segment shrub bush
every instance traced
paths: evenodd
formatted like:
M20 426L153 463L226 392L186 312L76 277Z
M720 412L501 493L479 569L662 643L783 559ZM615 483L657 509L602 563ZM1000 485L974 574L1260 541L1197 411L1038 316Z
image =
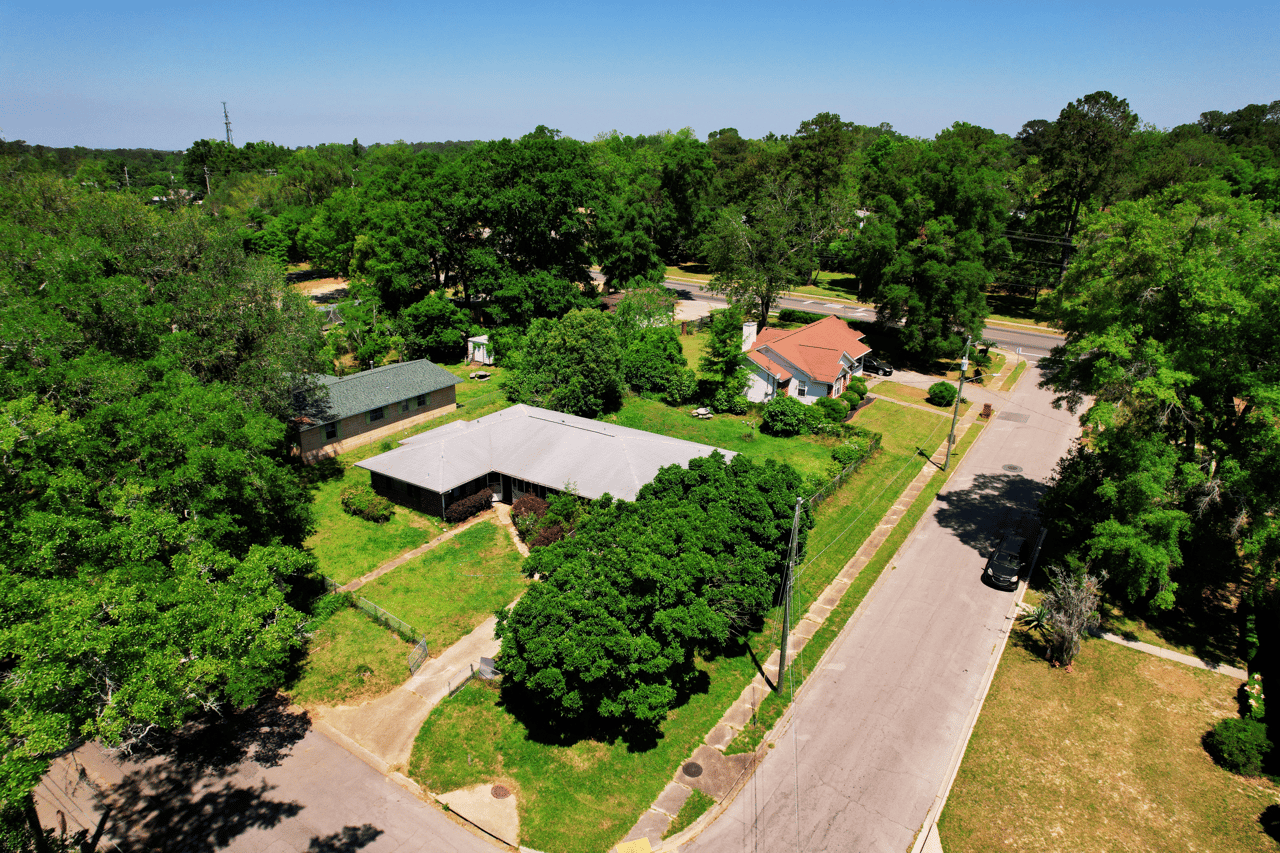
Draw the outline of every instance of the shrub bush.
M940 381L930 386L928 390L927 402L940 407L949 407L955 403L958 392L957 388L949 382Z
M859 443L847 442L834 448L831 455L833 460L838 464L840 470L842 470L864 456L866 452L866 446Z
M472 495L454 502L447 507L444 514L445 520L450 523L459 523L491 507L493 493L491 488L487 487Z
M814 402L813 407L823 420L832 423L842 422L849 412L849 405L845 402L836 398L823 397Z
M559 541L565 537L565 529L559 524L551 524L539 529L536 535L530 544L531 548L543 547Z
M342 509L348 514L377 523L384 523L392 517L395 505L389 500L375 493L369 485L352 485L344 488L339 495Z
M676 406L681 405L693 399L698 394L698 380L695 371L689 367L674 373L666 390L666 401L671 405Z
M765 405L761 426L761 431L771 435L783 437L811 433L818 420L814 412L810 408L792 396L778 396Z
M536 532L540 522L549 509L549 503L533 494L527 494L513 502L511 513L513 522L522 540L527 542Z
M781 309L778 314L778 322L785 324L795 323L808 324L824 319L825 315L813 313L792 309Z
M318 626L338 611L354 605L354 596L349 593L334 593L322 596L315 602L312 608L313 620L310 627Z
M1205 737L1205 748L1219 765L1233 772L1243 775L1255 776L1261 773L1263 760L1273 744L1267 738L1266 726L1258 720L1250 719L1227 718L1219 722Z

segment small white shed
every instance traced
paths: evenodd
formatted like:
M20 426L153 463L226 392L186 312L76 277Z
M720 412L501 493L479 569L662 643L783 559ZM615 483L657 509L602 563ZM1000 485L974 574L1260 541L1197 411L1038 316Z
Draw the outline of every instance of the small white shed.
M468 338L468 360L472 362L477 362L484 365L492 366L494 362L487 335Z

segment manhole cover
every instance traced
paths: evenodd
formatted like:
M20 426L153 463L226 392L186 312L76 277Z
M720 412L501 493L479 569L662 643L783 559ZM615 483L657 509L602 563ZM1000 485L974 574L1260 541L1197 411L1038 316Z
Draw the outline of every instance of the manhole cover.
M496 799L504 799L510 796L510 792L504 785L496 785L492 787L491 792L492 797Z
M1006 464L1002 466L1003 470L1016 473L1024 471L1022 470L1024 469L1020 466L1012 464Z
M699 776L703 773L703 768L699 763L690 761L683 765L682 771L687 777L694 778Z

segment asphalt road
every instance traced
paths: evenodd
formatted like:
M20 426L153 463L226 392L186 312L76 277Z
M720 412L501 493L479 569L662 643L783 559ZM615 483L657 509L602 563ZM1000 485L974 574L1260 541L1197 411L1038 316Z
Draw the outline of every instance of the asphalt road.
M1009 350L1018 350L1031 359L1047 357L1051 347L1061 342L1061 337L1053 334L1026 330L1010 329L997 326L986 326L983 331L984 337ZM815 299L785 297L778 300L777 307L801 310L813 313L834 315L847 319L875 320L874 310ZM710 293L700 285L668 279L665 283L669 289L702 301L725 303L725 297Z
M1051 394L1036 387L1040 368L1033 366L973 447L879 583L860 618L847 627L800 695L792 724L727 811L685 849L685 853L727 853L731 851L901 853L908 850L947 778L958 746L967 741L969 717L982 697L986 670L1003 643L1015 595L988 586L981 580L985 559L1001 532L1020 514L1032 509L1056 463L1079 430L1074 416L1051 408Z

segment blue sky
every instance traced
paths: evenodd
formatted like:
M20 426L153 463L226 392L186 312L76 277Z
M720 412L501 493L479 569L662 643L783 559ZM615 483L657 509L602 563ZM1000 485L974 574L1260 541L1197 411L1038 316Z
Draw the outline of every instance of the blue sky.
M223 136L221 101L228 101L236 144L266 139L291 147L324 142L514 138L543 123L581 140L615 128L628 135L691 126L700 136L730 125L746 136L794 132L801 121L825 110L862 124L891 123L899 132L928 137L959 119L1013 134L1030 118L1054 118L1065 103L1102 88L1126 99L1143 120L1164 128L1192 121L1205 109L1227 110L1280 98L1280 3L1236 4L1217 10L1203 3L985 2L844 3L658 2L601 5L541 2L339 4L335 3L23 3L5 0L0 13L0 137L57 146L186 148L194 139Z

